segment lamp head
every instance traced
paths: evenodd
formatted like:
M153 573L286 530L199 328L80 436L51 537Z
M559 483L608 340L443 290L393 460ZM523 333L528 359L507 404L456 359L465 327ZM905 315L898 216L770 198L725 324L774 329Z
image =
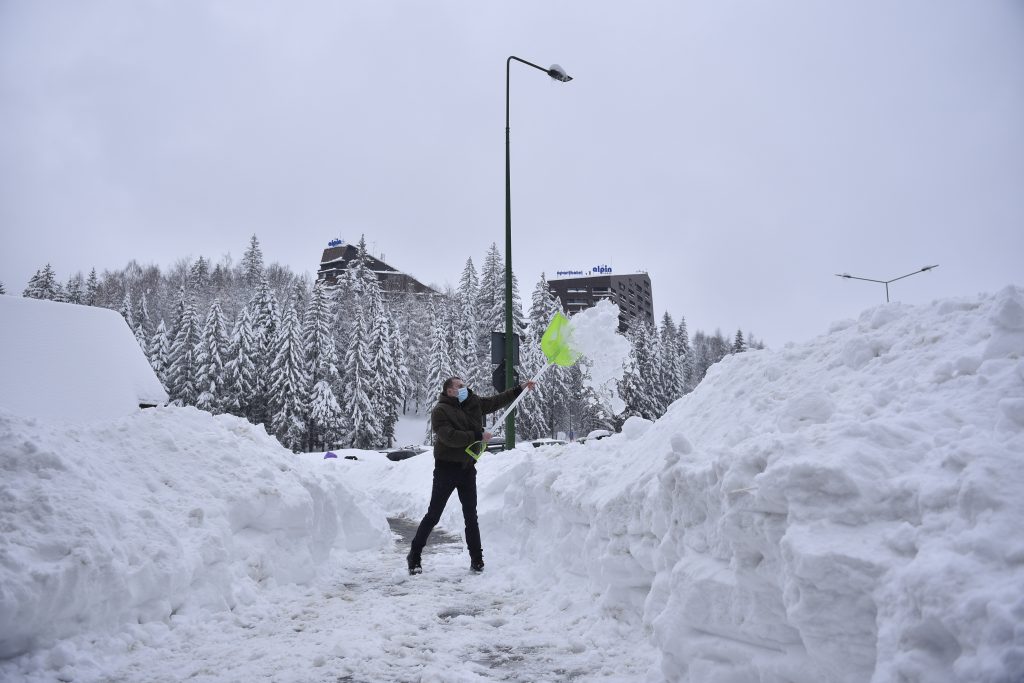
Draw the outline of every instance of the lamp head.
M921 269L922 272L930 270L935 268L938 267L938 264L934 265L930 265L925 267Z
M555 80L566 82L573 80L571 76L568 75L562 67L554 63L547 71L548 75Z

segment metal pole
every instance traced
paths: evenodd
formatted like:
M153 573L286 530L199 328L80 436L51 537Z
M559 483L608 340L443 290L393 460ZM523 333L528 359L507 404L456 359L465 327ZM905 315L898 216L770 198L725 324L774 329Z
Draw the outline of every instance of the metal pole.
M565 81L572 80L564 72L553 68L548 69L514 56L509 56L506 62L506 106L505 149L505 212L506 216L505 273L505 389L510 389L514 382L514 359L513 298L512 293L513 285L512 262L510 168L510 64L514 60L543 72L557 80ZM510 411L505 421L505 450L515 448L515 413Z
M510 161L510 119L509 115L510 73L510 65L513 57L508 57L506 64L506 116L505 139L505 208L506 230L505 261L505 390L511 389L514 379L513 351L514 351L512 300L512 245L511 222ZM515 414L510 411L505 420L505 450L515 448Z

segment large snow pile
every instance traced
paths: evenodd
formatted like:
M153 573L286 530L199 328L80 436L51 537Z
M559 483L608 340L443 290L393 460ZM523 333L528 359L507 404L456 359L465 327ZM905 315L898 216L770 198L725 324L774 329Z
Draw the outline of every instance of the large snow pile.
M174 615L229 608L254 601L259 588L277 583L308 583L334 550L353 551L391 541L385 516L360 493L351 491L330 469L292 455L261 428L231 415L212 416L189 407L142 410L118 420L77 425L21 418L0 409L0 659L28 651L53 639L132 622L167 621Z
M828 334L805 344L732 356L714 367L696 391L675 403L656 424L632 417L619 435L585 444L486 455L479 465L481 523L485 548L498 569L518 555L535 565L533 591L557 596L559 582L590 581L605 608L646 628L662 654L659 676L672 681L790 681L799 682L1024 681L1024 360L1024 290L1010 287L994 295L937 302L925 307L886 305L834 326ZM422 456L398 463L340 463L390 511L417 519L425 510L431 461ZM461 529L461 512L453 499L441 523L451 529Z
M168 397L123 318L116 312L108 309L0 295L0 407L17 415L79 421L112 419L137 411L140 404L160 405L166 402Z
M800 346L734 355L714 367L696 391L680 400L655 424L634 418L613 438L526 455L494 483L504 488L503 506L483 516L484 534L504 533L546 569L540 574L585 576L603 592L606 607L640 612L662 654L661 670L667 680L790 681L1024 681L1024 353L1024 289L1009 287L995 295L938 302L925 307L886 305L835 326L827 335Z

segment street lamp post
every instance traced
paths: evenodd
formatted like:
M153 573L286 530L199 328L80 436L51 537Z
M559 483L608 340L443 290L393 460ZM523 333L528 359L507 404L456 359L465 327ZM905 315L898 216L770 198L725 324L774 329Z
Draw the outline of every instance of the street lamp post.
M938 267L938 264L924 267L919 270L913 272L899 277L888 280L879 280L860 277L851 275L847 273L840 274L836 274L837 277L849 279L855 279L884 284L886 289L886 302L889 303L889 284L896 281L910 276L915 274L931 270Z
M514 354L513 305L512 290L513 286L512 265L510 177L510 133L509 114L510 64L514 60L544 72L553 79L562 82L568 82L573 79L558 65L545 68L511 55L506 61L506 116L505 139L505 203L506 225L505 264L505 388L511 388L514 381ZM515 448L515 410L507 416L505 426L505 450Z

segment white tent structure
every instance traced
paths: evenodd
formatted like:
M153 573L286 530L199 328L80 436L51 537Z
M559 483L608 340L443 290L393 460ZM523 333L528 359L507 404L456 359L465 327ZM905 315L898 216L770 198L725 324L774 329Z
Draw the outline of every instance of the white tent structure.
M165 404L169 398L125 321L115 310L10 296L0 296L0 409L21 416L82 422L115 418L137 411L140 407Z

